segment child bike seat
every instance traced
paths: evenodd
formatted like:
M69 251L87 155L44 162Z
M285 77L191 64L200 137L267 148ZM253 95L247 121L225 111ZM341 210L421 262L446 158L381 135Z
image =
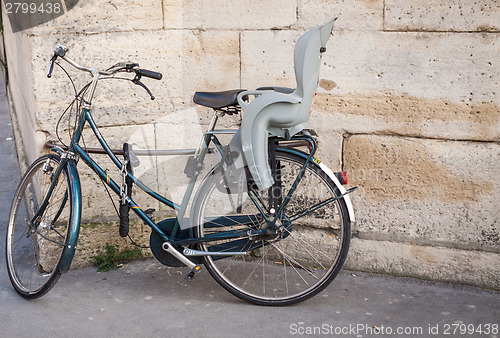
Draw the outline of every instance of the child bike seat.
M321 62L321 54L327 50L325 46L330 37L335 17L325 23L312 29L299 38L295 46L294 57L294 63L297 86L295 90L281 87L263 87L253 91L243 91L237 94L237 99L244 113L242 123L240 128L231 141L229 147L231 152L235 151L241 153L234 162L235 169L239 169L246 163L254 181L259 189L266 189L274 183L268 161L268 134L281 137L292 136L304 129L309 119L313 98L316 92L319 79L319 69ZM255 97L252 101L246 102L249 97Z

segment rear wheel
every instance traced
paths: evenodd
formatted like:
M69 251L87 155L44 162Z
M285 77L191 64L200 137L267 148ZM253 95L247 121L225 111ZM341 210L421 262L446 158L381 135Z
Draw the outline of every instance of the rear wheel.
M63 168L60 174L55 178L55 174L60 162L60 157L52 154L48 154L39 158L28 168L21 181L16 192L11 208L7 232L6 247L6 254L8 273L13 286L20 295L29 299L41 297L51 289L60 277L59 265L68 243L71 220L73 215L71 205L72 194L67 169ZM43 202L49 191L51 184L55 179L56 181L46 207L40 212L43 207Z
M308 299L324 289L335 278L345 260L348 251L350 239L350 222L344 199L331 200L340 195L339 190L326 174L313 162L308 163L305 173L276 227L258 235L253 235L268 226L261 212L272 219L272 209L269 204L271 193L279 198L287 194L305 162L304 158L287 152L277 151L276 158L281 178L281 194L279 188L253 192L252 199L246 189L242 189L242 184L229 184L220 171L215 171L203 183L195 205L195 220L199 237L207 237L230 233L241 237L231 240L213 241L202 244L200 250L218 252L246 252L246 255L204 256L204 263L210 273L220 285L237 297L259 305L287 305ZM308 215L294 219L308 210L313 210ZM327 201L331 202L314 210L314 208ZM280 205L274 205L277 211Z

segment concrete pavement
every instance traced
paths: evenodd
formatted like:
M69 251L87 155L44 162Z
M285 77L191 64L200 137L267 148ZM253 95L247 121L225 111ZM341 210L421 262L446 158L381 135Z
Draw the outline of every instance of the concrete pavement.
M203 337L312 336L359 337L384 336L407 337L500 337L500 293L466 286L435 283L412 279L345 271L324 291L310 300L293 306L278 308L261 307L248 304L235 298L224 290L204 270L189 283L184 280L186 269L165 267L154 260L133 262L116 271L97 273L96 268L73 270L62 276L59 282L46 296L34 301L27 301L17 295L11 286L6 272L4 247L6 226L12 197L19 179L15 149L3 82L0 86L0 287L0 337L26 337L35 335L39 337L148 337L152 336Z

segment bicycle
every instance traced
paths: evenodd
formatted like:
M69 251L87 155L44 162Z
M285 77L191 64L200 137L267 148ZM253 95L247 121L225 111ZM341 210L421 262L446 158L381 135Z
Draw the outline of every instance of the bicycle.
M204 265L213 278L231 294L257 305L287 305L308 299L323 290L336 277L346 258L350 241L350 225L355 217L348 194L357 188L345 190L346 176L342 173L334 173L315 157L317 143L312 131L304 130L291 136L287 128L282 137L267 133L267 163L273 183L262 190L247 164L240 168L231 167L235 159L228 145L223 145L218 136L222 134L237 134L238 130L216 130L217 120L225 115L241 113L241 105L249 105L250 96L262 97L269 93L285 94L294 91L285 88L265 87L250 92L240 89L213 93L196 92L194 102L215 110L208 129L202 136L194 155L189 157L184 172L190 180L180 205L151 190L133 175L133 167L138 159L126 142L122 152L124 159L120 160L103 138L91 114L92 99L99 80L109 78L131 81L146 90L153 100L153 93L140 81L144 77L161 80L162 74L140 68L137 63L127 62L119 63L104 71L81 66L68 57L68 48L58 44L51 60L48 78L52 73L57 59L62 59L77 69L92 74L93 79L78 92L66 111L77 112L69 146L54 145L50 154L43 155L32 163L21 179L12 204L7 231L6 254L9 277L14 288L22 296L29 299L41 297L51 290L61 275L69 270L76 248L82 212L82 194L77 166L80 160L90 167L119 198L120 236L128 236L129 209L151 228L150 248L157 260L169 266L187 266L190 270L186 278L191 279ZM115 182L90 156L81 143L83 127L88 124L104 151L122 173L121 183ZM133 201L131 192L134 185L176 212L177 216L154 223L150 214ZM202 180L198 190L194 191L206 154L213 151L219 154L219 161ZM187 209L191 199L192 206L188 216ZM300 150L305 144L307 151Z

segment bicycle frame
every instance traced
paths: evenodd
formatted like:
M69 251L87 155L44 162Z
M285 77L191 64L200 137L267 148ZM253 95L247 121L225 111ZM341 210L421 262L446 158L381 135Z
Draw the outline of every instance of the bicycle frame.
M76 154L118 195L120 195L120 187L85 151L79 144L84 125L88 123L104 150L119 170L123 170L123 164L112 151L100 132L92 117L89 109L84 108L72 141L72 146L67 154ZM170 207L178 212L177 223L170 237L174 237L180 225L184 218L187 207L191 198L198 175L194 175L189 182L181 204L177 204L154 191L145 185L128 171L126 171L126 175L131 178L138 187L152 197L164 204ZM213 143L220 152L222 152L222 145L215 135L223 133L234 133L235 131L221 130L223 131L214 130L217 121L217 117L215 114L208 131L202 137L199 147L196 152L196 157L202 163L208 150L210 143ZM140 219L148 225L167 242L171 240L144 212L129 196L125 197L127 203ZM276 214L279 215L286 206L305 171L305 166L300 172L287 196ZM312 159L317 147L316 142L312 137L305 136L296 138L294 140L305 140L311 143L312 150L307 159ZM264 218L273 225L276 221L277 217L272 221L268 219L262 211Z
M73 209L75 213L74 221L72 225L70 243L66 249L67 251L63 260L63 269L69 268L74 252L78 236L81 217L81 188L76 165L79 157L85 162L116 195L121 196L120 186L95 162L79 144L84 127L88 123L104 151L120 171L121 170L142 190L155 199L177 212L177 220L170 234L166 234L129 196L122 196L128 205L142 221L146 223L170 248L177 245L192 245L217 240L239 238L262 234L267 229L254 230L250 233L242 233L238 231L199 238L195 238L192 231L192 226L188 224L190 231L190 239L175 240L175 236L181 227L181 222L192 222L185 216L199 173L197 173L191 177L181 204L177 204L154 191L145 185L124 167L124 163L117 158L101 134L91 114L91 103L100 75L107 72L99 72L92 68L83 68L67 57L63 58L76 68L91 72L94 77L86 100L78 117L77 126L73 134L70 146L67 151L57 147L52 149L61 155L61 162L55 173L55 178L45 198L39 211L32 221L34 222L39 215L43 212L57 180L64 166L68 167L76 199ZM309 145L309 154L285 147L277 147L277 149L301 154L306 160L302 168L280 206L272 215L273 220L267 216L264 203L255 192L248 192L249 196L265 220L268 225L266 228L275 226L277 220L281 218L284 210L305 172L308 163L313 160L317 148L317 144L314 138L306 135L291 138L295 140L306 141ZM207 131L202 135L199 146L195 153L196 160L202 163L208 151L210 143L214 144L219 153L223 154L223 147L216 135L221 134L235 133L235 130L214 130L219 116L215 113ZM326 201L317 207L323 206L345 196L345 193L337 198ZM298 216L294 214L294 220L306 215L309 211Z
M62 169L69 161L75 165L79 156L100 178L115 194L120 195L120 187L87 153L79 144L85 124L88 123L103 149L119 170L123 170L123 164L113 152L101 134L90 112L89 107L84 107L80 116L77 127L74 133L69 150L63 151L60 149L54 148L62 157L60 168L56 171L55 175L59 175ZM150 196L178 212L178 221L171 234L168 237L148 216L130 197L126 196L125 198L128 205L136 214L143 221L165 241L171 241L176 244L170 237L174 237L180 226L179 220L184 220L185 213L193 192L198 175L194 175L190 180L181 204L177 204L154 191L145 185L132 174L125 170L127 176L131 178L136 185ZM222 145L215 135L225 133L233 133L236 131L226 130L214 130L218 118L215 114L208 131L203 134L200 144L196 152L197 159L202 163L208 151L210 143L213 143L218 150L222 153ZM299 174L276 215L280 214L290 199L305 170L305 166ZM306 136L294 138L294 140L304 140L310 142L312 150L308 157L311 161L316 150L316 142L312 137ZM273 220L269 220L261 208L263 214L268 222L273 225L276 221L277 217ZM198 239L188 242L202 242ZM185 244L186 240L181 242Z

